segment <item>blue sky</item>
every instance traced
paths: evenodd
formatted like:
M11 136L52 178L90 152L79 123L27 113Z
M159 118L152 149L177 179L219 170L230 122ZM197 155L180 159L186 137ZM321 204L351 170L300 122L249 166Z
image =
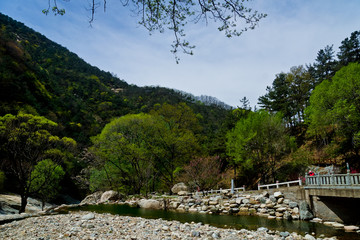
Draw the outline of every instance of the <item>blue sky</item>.
M105 14L100 7L97 11L94 23L89 27L88 0L74 0L66 1L58 0L58 6L66 8L66 14L62 16L44 15L41 11L47 7L48 0L0 0L0 12L1 12L25 24L72 51L89 63L103 70L115 73L129 84L161 86L181 90L197 95L207 95L215 97L232 106L240 105L239 100L245 96L250 100L252 106L256 105L258 97L266 93L266 86L271 85L276 73L288 72L291 67L313 63L319 50L332 43L336 52L342 40L350 36L351 32L360 30L360 0L255 0L247 4L260 12L268 14L267 18L262 20L256 29L245 33L237 38L227 39L211 22L207 27L204 23L190 24L187 28L187 39L195 45L194 56L180 55L180 63L176 64L174 56L170 53L173 36L171 32L149 34L145 29L137 24L137 20L128 8L123 8L118 0L108 0Z

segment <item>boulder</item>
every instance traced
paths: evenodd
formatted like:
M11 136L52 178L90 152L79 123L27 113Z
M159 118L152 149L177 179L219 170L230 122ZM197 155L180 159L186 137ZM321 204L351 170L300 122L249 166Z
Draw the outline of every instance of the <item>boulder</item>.
M81 201L80 205L88 204L90 205L97 204L100 200L103 193L102 191L97 191L99 192L96 192L92 194L87 196Z
M141 199L138 203L138 204L141 208L152 209L159 209L161 208L160 203L159 201L152 199Z
M284 197L283 193L279 191L278 192L274 192L274 194L273 194L275 198L280 198Z
M104 202L113 201L121 200L122 198L121 194L115 191L111 190L105 192L101 195L100 202Z
M90 220L95 219L95 215L93 213L89 213L85 215L82 217L82 220Z
M359 230L359 228L360 227L351 225L349 226L344 226L344 230L347 232L351 232Z
M188 195L188 192L186 191L180 191L176 193L180 196L184 196Z
M188 191L188 187L184 184L186 183L181 182L176 184L172 187L172 190L171 188L172 193L177 194L181 191L186 191L186 192Z

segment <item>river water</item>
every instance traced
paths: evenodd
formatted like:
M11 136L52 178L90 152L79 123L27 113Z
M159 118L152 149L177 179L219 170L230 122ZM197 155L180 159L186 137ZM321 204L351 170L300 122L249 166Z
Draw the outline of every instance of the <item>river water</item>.
M305 233L315 233L316 238L323 234L328 237L335 236L340 240L347 240L360 239L360 234L354 233L348 233L341 229L337 229L318 223L314 223L306 221L293 221L269 219L257 216L221 215L214 215L194 213L182 213L173 211L155 210L146 209L127 206L129 205L109 204L102 205L92 205L73 208L70 211L91 211L99 213L108 213L121 215L154 219L160 218L166 220L175 220L183 223L200 222L218 227L241 229L243 228L251 230L255 230L260 227L265 227L272 230L295 232L305 235Z

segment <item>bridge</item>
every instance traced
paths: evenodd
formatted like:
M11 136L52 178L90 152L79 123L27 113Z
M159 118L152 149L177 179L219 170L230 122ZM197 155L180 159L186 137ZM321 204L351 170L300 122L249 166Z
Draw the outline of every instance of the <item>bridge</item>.
M306 176L305 178L304 195L303 195L316 217L319 217L325 220L330 220L334 221L358 224L360 223L360 174L351 174L349 171L345 174L332 174L324 175Z

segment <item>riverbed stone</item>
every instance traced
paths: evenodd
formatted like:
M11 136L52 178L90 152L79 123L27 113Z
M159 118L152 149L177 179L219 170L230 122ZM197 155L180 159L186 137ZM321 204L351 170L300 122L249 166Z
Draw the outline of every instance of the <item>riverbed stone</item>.
M90 220L95 219L95 215L93 213L89 213L85 215L80 219L85 220Z
M186 191L179 191L177 194L180 196L184 196L188 195L188 192Z
M188 189L188 188L185 183L181 182L176 184L171 188L172 193L177 194L181 191L186 191L187 193Z
M107 191L102 194L99 202L102 203L109 201L115 201L120 200L122 199L122 195L119 192L111 190L109 191Z
M354 232L360 229L359 228L358 226L351 225L349 226L344 226L344 230L348 232Z
M279 198L283 198L284 196L282 192L278 191L276 192L274 192L273 196L278 199Z
M152 209L160 209L160 202L158 200L152 199L141 199L138 203L138 204L141 208Z
M296 202L290 201L289 203L289 207L292 208L294 208L298 206L298 203Z

